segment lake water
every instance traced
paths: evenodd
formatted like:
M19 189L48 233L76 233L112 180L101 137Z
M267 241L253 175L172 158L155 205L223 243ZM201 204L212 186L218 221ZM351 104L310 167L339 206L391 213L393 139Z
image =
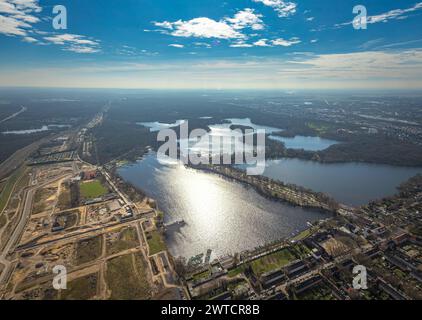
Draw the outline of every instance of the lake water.
M318 137L305 136L285 137L278 136L274 135L270 135L269 138L273 140L283 142L286 148L291 149L303 149L307 151L320 151L326 149L331 146L339 142L333 140L325 139Z
M214 257L246 250L286 237L306 228L308 222L322 219L329 216L323 213L291 206L263 198L253 190L237 183L225 180L215 175L200 172L177 164L165 165L159 163L154 153L150 153L136 163L119 168L119 174L125 179L145 191L147 195L157 200L159 206L165 213L165 222L170 223L182 218L187 224L182 227L171 227L166 234L166 240L171 253L175 256L190 257L211 249ZM292 183L329 194L338 201L350 205L361 205L373 200L394 194L398 185L418 173L422 172L421 168L410 168L358 163L326 164L296 159L267 160L264 175L285 182ZM248 126L256 129L265 129L269 135L282 129L255 125L248 119L228 119L229 123L210 125L210 131L205 136L205 143L188 141L190 150L196 152L208 149L208 141L215 136L224 136L230 133L230 125ZM282 138L287 147L311 150L322 150L337 142L316 137L304 137L298 136L294 138ZM184 120L179 120L171 124L155 122L149 123L140 123L154 131L179 126ZM233 150L233 146L230 142L223 146L223 150Z
M38 129L16 130L12 130L3 132L1 133L6 135L13 134L19 135L22 134L28 134L42 132L50 130L48 129L50 128L46 125L45 125Z
M63 125L54 124L50 125L44 125L40 128L36 129L32 129L16 130L11 130L2 132L2 134L7 135L13 134L14 135L30 134L35 133L48 131L55 128L69 128L72 126L68 125Z
M238 125L247 126L253 128L255 131L259 129L261 130L265 130L266 135L267 134L271 134L275 132L280 132L284 130L282 128L278 128L267 126L259 125L252 123L250 119L248 118L228 118L230 119L225 119L230 122L226 127L230 127L230 125Z
M186 168L180 165L160 165L154 153L150 153L136 163L119 168L118 172L126 180L141 188L149 196L157 200L160 209L165 212L165 223L183 219L187 224L179 229L168 229L166 242L172 255L189 257L201 253L205 253L207 249L213 249L213 257L255 248L260 245L289 236L293 233L305 229L308 221L310 222L328 217L330 215L311 210L306 210L266 199L258 194L254 190L237 183L226 180L218 176Z
M281 159L279 160L267 160L267 166L264 175L272 178L306 187L315 191L324 192L330 195L338 201L345 204L357 206L365 204L372 200L395 194L399 185L418 173L422 173L422 168L414 168L362 163L327 164L297 159ZM278 128L256 125L249 119L227 118L228 123L210 125L210 131L205 137L204 142L189 141L190 150L197 152L206 151L208 147L208 142L212 136L224 136L230 134L230 125L250 126L255 130L263 129L274 139L284 142L287 148L311 150L322 150L338 142L325 139L318 137L309 137L297 136L293 138L284 138L273 134L283 130ZM153 131L163 127L170 127L178 125L183 120L179 120L172 124L147 123ZM232 143L225 143L222 148L225 153L235 149ZM245 151L250 151L251 146L245 145Z
M184 123L185 120L178 120L173 123L169 123L153 122L139 122L136 124L141 125L150 129L150 132L157 132L161 130L166 129L177 127L181 124Z
M265 134L269 134L269 138L276 141L283 142L287 148L294 149L303 149L309 151L318 151L323 150L339 142L332 140L324 139L319 137L303 136L288 137L288 138L275 135L273 133L278 132L282 132L283 128L278 128L267 126L258 125L251 122L250 118L229 118L227 123L209 125L210 131L204 138L205 143L190 144L191 150L198 152L208 149L208 145L206 142L210 137L217 136L229 136L231 131L230 126L233 125L238 125L250 127L255 130L265 130ZM150 132L156 132L163 129L174 128L178 126L184 122L184 120L178 120L173 123L147 122L141 122L137 124L150 128ZM223 147L224 152L234 150L234 144L230 144ZM201 119L207 119L210 117L201 117ZM195 128L190 128L191 130Z
M309 188L313 190L327 193L340 202L351 205L361 205L376 199L395 194L399 185L418 173L422 173L422 168L402 167L375 164L355 163L327 164L297 159L280 159L278 160L267 160L266 167L264 175L281 181L295 184Z

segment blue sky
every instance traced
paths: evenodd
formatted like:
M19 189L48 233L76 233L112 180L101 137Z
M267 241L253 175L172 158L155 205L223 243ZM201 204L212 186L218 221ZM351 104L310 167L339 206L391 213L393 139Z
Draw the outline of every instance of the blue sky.
M346 89L351 88L400 89L407 88L422 89L422 2L378 0L367 1L261 0L118 0L0 0L0 86L10 86L140 88L261 89L287 88ZM66 6L68 29L56 30L52 27L53 7L60 4ZM364 5L367 10L367 30L354 30L352 23L355 16L352 11L355 5Z

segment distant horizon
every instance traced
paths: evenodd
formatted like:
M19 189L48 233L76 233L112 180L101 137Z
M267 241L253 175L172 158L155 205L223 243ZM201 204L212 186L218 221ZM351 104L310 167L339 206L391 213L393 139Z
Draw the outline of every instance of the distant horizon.
M205 89L201 88L135 88L101 87L56 87L52 86L48 87L26 86L0 86L0 90L52 90L75 91L159 91L182 92L222 92L220 93L229 92L279 92L287 94L294 94L300 92L326 92L341 93L342 91L350 93L368 92L369 93L416 93L422 95L422 88L409 89L397 88L390 88L386 89L380 88L308 88L297 89L283 88L241 88L237 89L233 88L218 89L212 88Z
M185 0L170 3L165 0L127 0L123 2L92 0L65 0L60 3L67 24L57 28L58 15L52 11L57 4L54 0L4 0L0 10L0 86L19 87L102 88L107 89L228 90L384 90L422 90L422 3L416 0L390 1L360 1L366 12L366 28L356 28L355 21L359 16L354 10L357 3L352 0L337 2L330 1L234 0L229 2L220 0L207 0L196 2Z

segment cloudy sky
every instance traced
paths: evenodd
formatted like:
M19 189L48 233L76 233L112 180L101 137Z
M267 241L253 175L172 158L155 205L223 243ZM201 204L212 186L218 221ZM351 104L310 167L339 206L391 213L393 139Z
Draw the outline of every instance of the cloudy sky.
M0 0L0 86L144 88L254 89L299 88L368 89L422 89L422 2L403 0L399 1L383 0L336 1L320 0L230 0L49 0ZM352 23L354 18L353 7L359 4L365 6L367 11L367 30L355 30ZM53 29L54 5L64 5L67 10L67 30Z

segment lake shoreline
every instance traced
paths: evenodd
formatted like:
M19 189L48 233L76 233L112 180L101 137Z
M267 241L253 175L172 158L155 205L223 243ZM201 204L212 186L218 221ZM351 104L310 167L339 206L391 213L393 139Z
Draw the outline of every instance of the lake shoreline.
M292 206L333 214L337 214L337 210L342 205L323 193L318 193L302 187L291 184L287 184L261 175L259 176L248 176L243 171L230 166L192 165L188 165L188 167L205 172L215 174L219 176L238 183L244 186L248 186L254 189L260 195L272 201L285 203ZM278 187L285 189L285 190L276 194L270 190Z
M265 247L269 244L284 241L307 229L309 225L334 216L324 211L313 209L303 208L263 196L253 188L241 183L181 165L160 165L152 153L136 163L117 166L116 171L120 178L139 190L149 198L156 200L157 205L165 214L165 223L171 223L182 219L187 223L180 228L173 228L166 232L166 242L172 255L188 257L194 256L209 249L213 250L215 256L254 251L258 248Z

